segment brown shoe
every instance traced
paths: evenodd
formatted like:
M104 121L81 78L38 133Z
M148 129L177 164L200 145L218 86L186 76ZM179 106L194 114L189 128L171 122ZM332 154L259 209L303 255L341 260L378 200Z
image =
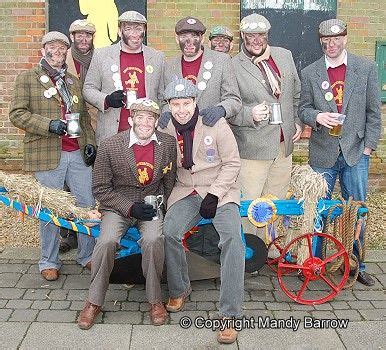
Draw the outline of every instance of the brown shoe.
M59 275L59 270L52 268L48 268L50 269L45 269L41 271L41 275L48 281L54 281L58 279Z
M96 318L101 311L101 306L95 305L91 303L88 301L86 301L85 307L84 307L79 316L78 323L79 328L82 329L86 330L91 328L92 327L94 323Z
M89 261L84 267L90 271L91 271L91 261Z
M166 305L166 310L170 312L175 313L180 311L183 309L187 296L186 297L174 298L169 297L168 303Z
M161 303L157 304L151 304L150 317L152 324L156 326L161 325L163 325L165 322L168 314L163 304Z
M218 331L217 338L217 339L219 343L228 344L234 343L236 341L238 334L238 332L233 328L225 328L224 330L220 331Z

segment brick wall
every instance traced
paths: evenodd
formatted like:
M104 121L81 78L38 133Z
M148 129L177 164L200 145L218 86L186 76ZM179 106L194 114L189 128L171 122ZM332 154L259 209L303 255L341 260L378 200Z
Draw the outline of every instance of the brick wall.
M31 1L6 1L2 0L0 4L0 111L0 169L16 169L20 168L21 164L20 158L22 153L21 144L23 133L18 129L13 127L8 118L8 110L10 99L14 85L15 77L21 72L31 68L37 63L40 58L40 41L45 32L45 2L40 0Z
M20 72L33 66L39 59L40 39L45 30L45 2L41 0L19 1L6 1L2 0L0 4L0 62L4 63L0 67L0 169L16 169L20 168L21 145L22 133L12 126L8 120L8 107L15 76ZM182 17L192 15L200 18L209 29L216 24L223 24L229 26L236 36L233 55L238 47L238 28L240 9L240 1L232 0L148 0L148 44L165 52L168 58L174 55L179 51L174 38L174 25ZM386 40L386 8L383 4L385 0L338 0L338 17L348 22L348 29L349 50L354 53L374 59L376 40ZM371 175L370 183L372 188L386 188L386 103L382 107L383 124L382 139L376 153L372 158L370 171ZM302 140L295 148L294 159L298 162L307 162L307 140Z

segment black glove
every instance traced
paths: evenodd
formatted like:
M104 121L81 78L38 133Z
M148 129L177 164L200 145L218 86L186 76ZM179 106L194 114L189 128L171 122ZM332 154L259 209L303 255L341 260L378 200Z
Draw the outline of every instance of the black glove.
M162 129L166 128L170 120L172 115L171 112L163 112L160 117L158 121L158 126Z
M124 101L124 94L123 90L118 90L111 93L111 94L106 96L105 101L108 107L119 108L123 106L124 106L123 99Z
M157 214L155 209L154 209L152 205L141 202L137 202L132 205L130 212L130 216L143 221L151 221L153 217Z
M90 144L86 144L86 145L84 148L84 160L86 165L89 166L93 165L95 161L96 157L96 149L94 145Z
M54 133L61 136L66 134L67 132L67 124L61 120L51 120L49 126L49 132Z
M206 108L199 112L202 117L203 124L207 126L213 127L217 122L220 118L225 117L226 113L225 108L222 106L213 106L215 107L210 107Z
M218 203L218 197L210 193L207 193L201 204L199 212L201 216L205 219L211 219L215 217Z

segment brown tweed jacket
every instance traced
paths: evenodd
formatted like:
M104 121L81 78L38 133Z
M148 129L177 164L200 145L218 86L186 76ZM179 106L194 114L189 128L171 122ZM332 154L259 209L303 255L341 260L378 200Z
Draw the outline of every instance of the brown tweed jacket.
M44 84L40 79L41 76L46 75L40 66L38 66L30 70L24 72L17 76L14 92L10 107L9 117L13 125L25 131L24 142L24 160L23 169L26 171L42 171L54 169L58 166L61 154L61 138L56 134L49 132L49 124L52 119L61 119L61 99L58 93L50 98L44 97L44 92L54 85L51 80ZM95 144L95 135L90 123L90 117L85 106L81 93L80 81L74 76L67 72L66 77L71 94L78 97L78 103L73 102L72 113L80 112L81 137L78 140L81 151L83 151L85 144Z
M142 185L138 180L138 175L133 147L129 148L130 136L130 131L128 130L117 134L102 141L99 147L93 171L93 193L95 197L100 203L100 209L113 211L125 217L128 217L131 206L136 202L142 201L146 195L158 195L163 194L165 204L173 189L176 177L176 141L172 136L156 131L156 135L159 143L155 142L153 178L150 184Z

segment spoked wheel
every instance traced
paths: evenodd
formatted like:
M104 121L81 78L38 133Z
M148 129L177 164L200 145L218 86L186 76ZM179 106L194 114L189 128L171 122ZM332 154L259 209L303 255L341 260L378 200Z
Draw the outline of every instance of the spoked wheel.
M285 247L285 236L279 236L273 240L269 243L268 248L267 265L275 272L277 272L277 266L279 261L285 262L288 263L296 263L297 256L296 255L289 252L284 256L283 260L281 256L283 251Z
M283 250L279 260L277 274L279 283L281 288L286 295L293 300L301 304L312 305L324 303L334 298L343 288L349 276L349 258L347 252L342 244L337 239L330 235L321 233L310 234L310 233L298 237L291 241ZM313 241L316 237L323 238L329 242L329 248L324 259L314 256L312 247ZM329 271L336 265L342 266L343 272L331 278ZM294 254L298 257L296 263L291 263L285 262L285 257L288 253Z

